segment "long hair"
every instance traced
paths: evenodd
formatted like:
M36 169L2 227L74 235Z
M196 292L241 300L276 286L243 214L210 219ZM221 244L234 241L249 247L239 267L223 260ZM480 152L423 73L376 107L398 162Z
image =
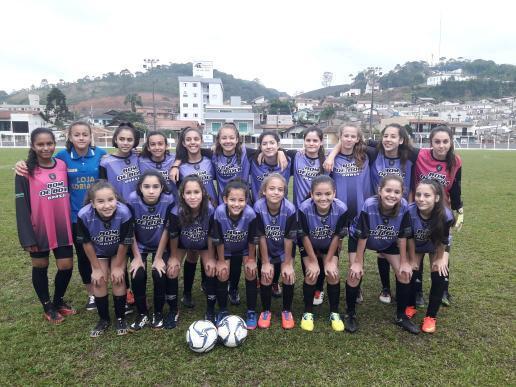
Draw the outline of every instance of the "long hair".
M366 149L367 147L365 143L362 131L359 127L353 124L345 124L340 127L339 135L339 139L340 139L345 128L350 127L356 129L357 133L358 141L354 146L352 154L354 161L358 168L362 168L365 162L367 154L366 153Z
M70 125L67 131L65 147L68 152L71 152L73 145L72 141L70 140L71 134L72 129L76 126L84 126L88 128L91 138L92 140L93 138L91 125L85 121L76 121L71 124ZM91 140L89 145L91 146Z
M29 175L32 176L36 167L38 166L38 161L36 153L32 148L37 138L41 134L49 134L53 140L54 144L56 143L54 133L49 129L40 127L35 129L31 132L30 139L31 147L29 150L26 162L27 167Z
M239 163L240 165L242 154L242 139L236 126L234 123L225 123L219 130L216 137L215 154L217 155L221 155L223 154L223 150L221 145L220 142L221 131L224 129L231 129L235 132L234 133L238 140L237 145L236 143L235 153L237 157L237 163Z
M107 181L108 180L101 179L100 180L91 186L89 188L85 197L84 204L92 203L94 200L96 192L103 189L110 189L114 194L118 202L123 202L122 198L120 196L116 191L112 184Z
M454 150L453 135L451 130L448 126L444 125L439 125L431 130L429 137L430 140L430 144L432 144L432 141L436 133L440 132L444 132L448 134L450 141L450 148L446 156L445 160L447 165L446 170L450 173L453 169L457 163L455 154Z
M392 180L396 181L400 184L401 190L401 194L402 194L401 198L403 198L404 182L403 178L398 175L392 174L388 174L381 179L378 187L378 191L384 188L387 183ZM400 209L401 203L401 199L391 211L390 217L397 216ZM384 209L379 193L377 193L378 200L378 204L380 208L380 212L386 216L388 211Z
M170 154L169 150L168 149L168 144L166 135L163 132L159 131L150 131L147 137L147 140L144 144L141 153L141 157L150 159L152 158L152 154L150 150L150 145L149 147L151 137L156 136L162 136L164 140L166 148L165 153L165 157Z
M324 137L323 135L323 131L319 128L315 126L311 126L311 127L306 128L303 133L303 139L306 139L307 135L312 132L316 133L321 142L318 153L319 164L319 169L321 174L324 174L324 169L323 165L325 160L325 152L324 147L322 143Z
M310 192L313 193L318 185L324 183L328 184L332 187L333 191L336 191L336 184L334 180L334 179L327 175L321 175L314 178L311 183Z
M158 180L162 188L162 193L167 193L169 192L167 184L163 174L156 170L151 170L146 171L139 177L136 188L136 192L141 199L143 200L142 186L144 182L144 180L148 177L156 177Z
M227 198L232 190L243 190L245 194L245 199L247 204L249 193L249 187L247 183L241 179L239 178L234 178L225 186L223 194L223 197Z
M431 187L434 194L439 197L438 201L435 203L430 215L429 224L428 226L430 231L430 239L435 246L444 239L445 234L446 214L446 208L444 202L444 193L442 185L435 180L429 179L422 179L419 183L416 189L421 185L427 185Z
M263 131L258 138L258 143L257 150L254 155L254 160L257 161L259 155L262 151L261 146L261 144L265 136L272 136L277 143L279 148L280 141L280 137L279 136L276 132L270 131Z
M403 141L403 143L399 145L398 150L398 154L400 159L401 169L404 170L405 166L410 154L413 149L412 142L406 128L396 123L392 123L385 126L381 133L382 137L387 129L391 127L396 128L398 131L399 136ZM385 151L383 145L382 140L380 140L377 146L377 148L381 153L385 155Z
M260 197L265 197L265 192L267 188L268 185L272 179L278 179L282 182L284 189L284 193L286 193L287 189L287 182L283 175L282 175L278 173L272 173L268 175L267 175L262 182L260 187L259 194Z
M183 143L188 132L193 131L197 132L201 138L202 140L202 132L200 129L192 127L187 127L185 128L184 128L180 131L176 148L176 159L178 159L182 161L183 162L188 162L188 151L184 145L183 144Z
M200 178L196 175L187 175L182 181L180 185L178 190L179 210L179 218L181 226L187 226L193 224L197 217L204 219L208 215L208 211L210 199L208 194ZM202 195L202 200L200 206L200 211L198 215L195 215L191 207L189 207L184 198L185 187L188 182L195 182L199 185Z
M133 149L137 147L139 144L140 137L139 133L136 129L131 122L122 122L122 124L121 122L115 131L114 131L112 139L112 146L116 148L118 148L118 146L116 140L119 134L122 130L128 130L132 132L134 138Z

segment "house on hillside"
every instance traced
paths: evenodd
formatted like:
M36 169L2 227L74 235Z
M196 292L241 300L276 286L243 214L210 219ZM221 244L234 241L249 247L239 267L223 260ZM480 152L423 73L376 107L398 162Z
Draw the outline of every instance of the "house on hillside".
M344 92L340 92L340 97L351 97L360 96L361 94L361 89L357 88L353 88L349 90Z
M242 105L241 98L238 96L231 96L229 105L206 105L204 109L205 131L208 134L217 134L222 125L227 122L234 123L238 129L241 135L249 135L254 133L255 120L255 116L251 105Z

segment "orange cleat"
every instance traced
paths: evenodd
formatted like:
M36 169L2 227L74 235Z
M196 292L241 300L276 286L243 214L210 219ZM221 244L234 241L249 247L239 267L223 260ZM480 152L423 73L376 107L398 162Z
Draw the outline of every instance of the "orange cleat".
M126 300L127 304L132 305L136 304L135 303L134 295L132 291L129 289L127 289L126 296Z
M287 330L288 329L293 329L295 325L295 323L291 312L289 311L283 311L282 314L282 328Z
M427 316L425 317L424 317L422 325L421 330L426 333L434 333L436 330L436 318L432 318L432 317Z
M417 313L417 309L413 306L407 306L405 310L405 312L406 316L410 319L414 317Z
M271 320L271 315L270 311L263 311L265 312L261 312L260 317L259 315L258 326L259 328L266 329L270 328Z

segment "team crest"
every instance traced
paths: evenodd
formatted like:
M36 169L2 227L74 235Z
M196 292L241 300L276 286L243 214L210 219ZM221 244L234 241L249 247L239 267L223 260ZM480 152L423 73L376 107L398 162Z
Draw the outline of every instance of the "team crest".
M441 165L437 165L436 170L440 172L442 170L442 166Z
M199 170L200 168L200 167L197 163L195 166L194 164L194 169Z
M49 177L51 180L55 180L56 179L56 175L55 173L51 173L50 172Z
M396 163L395 162L394 160L389 160L389 165L392 166Z
M128 158L124 160L125 164L128 165L131 163L131 160Z
M103 224L105 228L105 229L109 229L111 227L111 223L109 222L104 222Z
M150 213L154 213L156 210L156 208L154 207L148 207L149 214Z

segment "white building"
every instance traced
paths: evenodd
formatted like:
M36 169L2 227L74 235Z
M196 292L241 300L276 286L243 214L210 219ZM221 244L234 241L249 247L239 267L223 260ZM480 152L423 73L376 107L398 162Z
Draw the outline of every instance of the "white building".
M204 107L207 105L223 105L223 88L222 81L217 78L209 78L180 76L182 77L178 77L179 83L179 93L180 101L179 105L180 111L179 120L195 120L202 124L204 121Z
M237 96L232 96L230 105L206 105L204 109L205 131L209 134L216 134L221 127L227 122L234 123L241 135L245 135L252 134L254 130L255 117L251 105L241 105L241 98Z
M372 93L373 89L373 83L371 82L367 82L365 90L365 94L369 94ZM375 82L374 85L374 91L378 91L379 93L380 89L381 91L379 82Z
M361 94L361 89L357 88L358 89L351 89L347 91L343 92L340 93L340 97L349 97L360 96Z
M468 76L464 76L462 73L462 69L459 69L448 72L438 72L427 78L427 86L436 86L440 85L444 81L446 81L451 79L455 81L465 81L470 79L474 79L476 77Z
M29 94L29 105L8 104L4 103L0 105L0 134L3 137L17 135L28 135L35 129L39 127L46 127L50 125L45 121L41 115L45 109L45 105L40 105L39 100L39 96L34 94Z
M295 103L297 107L298 110L302 110L306 109L313 110L314 107L319 105L319 100L315 99L297 98L295 98Z

